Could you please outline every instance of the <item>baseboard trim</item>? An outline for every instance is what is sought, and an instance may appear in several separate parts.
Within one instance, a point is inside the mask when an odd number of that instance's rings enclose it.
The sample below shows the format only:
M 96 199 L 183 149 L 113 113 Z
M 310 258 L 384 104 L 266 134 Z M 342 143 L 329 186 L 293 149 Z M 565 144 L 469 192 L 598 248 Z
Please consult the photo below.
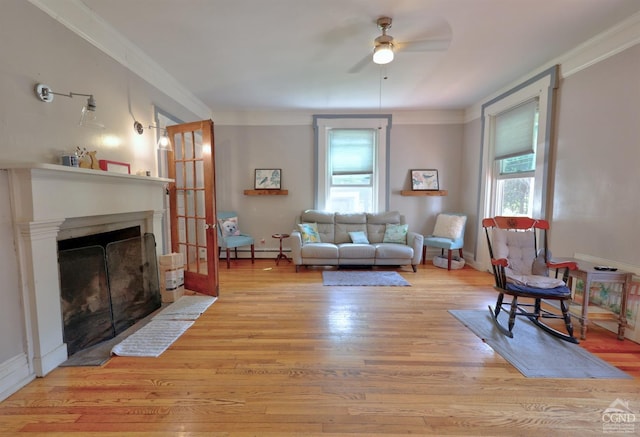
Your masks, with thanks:
M 26 354 L 22 353 L 0 364 L 0 401 L 2 401 L 35 379 L 35 373 L 30 371 Z

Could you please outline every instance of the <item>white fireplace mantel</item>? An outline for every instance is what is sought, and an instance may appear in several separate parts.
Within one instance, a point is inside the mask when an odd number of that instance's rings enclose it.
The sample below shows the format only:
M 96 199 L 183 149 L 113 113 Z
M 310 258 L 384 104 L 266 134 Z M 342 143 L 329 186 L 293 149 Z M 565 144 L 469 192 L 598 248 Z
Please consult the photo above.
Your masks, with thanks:
M 165 199 L 165 186 L 173 180 L 163 178 L 129 175 L 49 164 L 31 163 L 0 162 L 0 169 L 7 170 L 10 187 L 12 215 L 20 269 L 20 281 L 25 311 L 25 327 L 27 342 L 27 352 L 31 369 L 38 376 L 44 376 L 67 359 L 67 349 L 63 339 L 63 328 L 57 255 L 57 242 L 61 229 L 100 224 L 100 225 L 142 217 L 146 225 L 145 232 L 153 232 L 157 239 L 162 237 L 162 221 L 166 212 Z

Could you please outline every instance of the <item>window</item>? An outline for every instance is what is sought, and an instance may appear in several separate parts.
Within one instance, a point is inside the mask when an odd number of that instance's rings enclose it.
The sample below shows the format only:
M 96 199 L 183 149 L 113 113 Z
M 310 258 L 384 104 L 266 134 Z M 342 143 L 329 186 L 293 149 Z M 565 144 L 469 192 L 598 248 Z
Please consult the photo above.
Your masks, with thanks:
M 494 211 L 493 215 L 520 216 L 532 216 L 535 184 L 535 160 L 536 152 L 535 147 L 538 130 L 538 99 L 536 98 L 496 116 L 495 121 L 494 170 L 493 205 Z
M 345 212 L 375 212 L 388 209 L 387 183 L 388 165 L 387 161 L 388 139 L 388 130 L 390 126 L 390 116 L 381 118 L 378 114 L 374 117 L 368 116 L 314 116 L 316 156 L 316 197 L 315 208 L 323 210 Z
M 548 178 L 554 101 L 558 80 L 558 66 L 554 66 L 515 88 L 499 96 L 482 106 L 482 155 L 478 204 L 478 217 L 482 218 L 500 215 L 527 216 L 548 219 L 548 195 L 551 191 Z M 480 265 L 488 265 L 488 253 L 480 220 L 477 222 L 476 259 Z
M 373 211 L 374 177 L 374 163 L 376 144 L 376 131 L 372 129 L 329 129 L 328 136 L 329 164 L 328 169 L 329 177 L 329 191 L 326 200 L 326 208 L 331 211 Z

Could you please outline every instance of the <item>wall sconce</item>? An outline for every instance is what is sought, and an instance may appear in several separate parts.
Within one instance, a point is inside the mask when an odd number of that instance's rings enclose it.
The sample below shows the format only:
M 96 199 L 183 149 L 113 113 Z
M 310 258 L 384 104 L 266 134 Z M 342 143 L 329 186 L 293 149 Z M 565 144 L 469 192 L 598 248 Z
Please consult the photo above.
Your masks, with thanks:
M 166 129 L 153 125 L 149 125 L 146 129 L 155 129 L 162 130 L 162 134 L 158 140 L 157 145 L 159 149 L 164 150 L 171 150 L 170 140 L 169 139 L 168 134 Z M 134 120 L 134 130 L 140 135 L 142 135 L 144 131 L 144 126 L 139 122 Z
M 92 94 L 77 93 L 73 92 L 66 93 L 59 93 L 55 92 L 47 85 L 41 83 L 36 85 L 35 91 L 38 98 L 42 101 L 48 103 L 52 102 L 55 94 L 56 95 L 72 98 L 75 96 L 80 96 L 87 97 L 87 102 L 82 109 L 79 125 L 96 127 L 104 129 L 104 125 L 97 121 L 95 113 L 97 107 L 96 102 Z

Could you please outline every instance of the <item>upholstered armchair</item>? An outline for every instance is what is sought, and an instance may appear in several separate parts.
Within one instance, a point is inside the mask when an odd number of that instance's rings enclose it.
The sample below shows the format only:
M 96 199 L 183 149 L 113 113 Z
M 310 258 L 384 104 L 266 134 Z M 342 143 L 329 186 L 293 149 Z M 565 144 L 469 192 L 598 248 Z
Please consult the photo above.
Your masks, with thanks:
M 236 212 L 232 211 L 225 212 L 221 211 L 217 211 L 218 227 L 218 245 L 220 253 L 224 249 L 226 252 L 226 260 L 227 268 L 230 268 L 230 248 L 234 249 L 235 260 L 238 258 L 237 251 L 237 247 L 250 246 L 251 250 L 251 259 L 252 265 L 255 261 L 255 256 L 254 239 L 249 235 L 241 233 L 238 224 L 238 216 Z
M 425 263 L 427 247 L 436 247 L 441 249 L 441 254 L 444 255 L 444 251 L 447 250 L 447 262 L 448 270 L 451 270 L 452 256 L 452 251 L 458 250 L 460 258 L 463 258 L 464 234 L 467 216 L 463 214 L 455 213 L 443 213 L 438 215 L 433 233 L 424 237 L 422 263 Z

